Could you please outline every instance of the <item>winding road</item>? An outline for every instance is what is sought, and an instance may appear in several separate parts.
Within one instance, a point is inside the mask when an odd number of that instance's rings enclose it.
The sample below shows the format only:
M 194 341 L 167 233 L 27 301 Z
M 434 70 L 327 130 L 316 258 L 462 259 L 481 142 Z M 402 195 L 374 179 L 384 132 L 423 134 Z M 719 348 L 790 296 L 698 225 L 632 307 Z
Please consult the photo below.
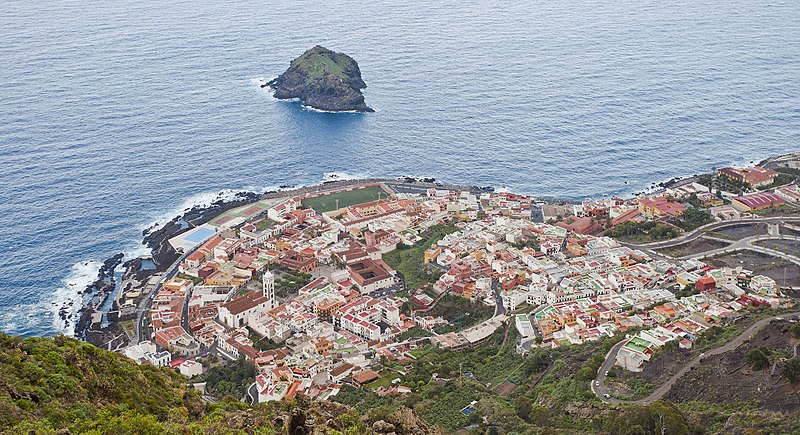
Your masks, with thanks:
M 658 401 L 669 392 L 674 384 L 684 375 L 701 362 L 705 357 L 721 354 L 735 349 L 747 340 L 754 334 L 774 320 L 800 317 L 800 311 L 786 314 L 768 317 L 757 321 L 738 336 L 725 344 L 701 354 L 688 362 L 676 373 L 670 377 L 667 381 L 658 387 L 649 395 L 643 398 L 635 400 L 625 400 L 604 396 L 610 392 L 609 387 L 605 384 L 606 374 L 615 364 L 618 351 L 627 342 L 627 338 L 614 345 L 607 355 L 605 360 L 598 371 L 596 378 L 592 381 L 591 388 L 595 395 L 603 402 L 617 404 L 637 404 L 646 405 Z
M 787 240 L 800 242 L 800 237 L 785 235 L 757 235 L 738 240 L 725 247 L 720 248 L 680 257 L 681 259 L 698 258 L 705 258 L 717 255 L 735 252 L 735 251 L 748 250 L 757 252 L 771 256 L 785 259 L 799 266 L 800 266 L 800 257 L 755 244 L 756 242 L 774 240 Z M 718 240 L 720 239 L 704 236 L 703 238 Z
M 686 243 L 696 239 L 702 236 L 707 232 L 716 230 L 728 227 L 762 223 L 773 224 L 780 224 L 786 222 L 791 222 L 800 223 L 800 217 L 796 216 L 774 216 L 776 217 L 758 218 L 742 219 L 714 222 L 701 226 L 676 238 L 662 241 L 643 244 L 623 243 L 627 246 L 638 249 L 659 249 L 671 247 Z

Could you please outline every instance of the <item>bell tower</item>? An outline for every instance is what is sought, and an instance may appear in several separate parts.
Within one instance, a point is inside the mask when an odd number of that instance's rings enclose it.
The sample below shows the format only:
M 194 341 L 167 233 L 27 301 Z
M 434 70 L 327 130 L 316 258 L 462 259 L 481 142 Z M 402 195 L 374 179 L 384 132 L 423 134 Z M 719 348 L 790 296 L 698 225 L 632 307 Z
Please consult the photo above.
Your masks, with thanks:
M 263 296 L 267 298 L 269 304 L 270 310 L 276 306 L 274 284 L 275 280 L 274 275 L 271 271 L 267 270 L 264 274 L 262 278 L 263 288 Z

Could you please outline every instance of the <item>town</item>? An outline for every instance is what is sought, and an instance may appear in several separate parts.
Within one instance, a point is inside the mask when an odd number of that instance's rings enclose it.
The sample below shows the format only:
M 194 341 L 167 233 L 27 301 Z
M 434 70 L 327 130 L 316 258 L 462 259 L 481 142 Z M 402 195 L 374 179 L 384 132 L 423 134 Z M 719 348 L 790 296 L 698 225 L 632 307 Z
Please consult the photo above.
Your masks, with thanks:
M 139 363 L 171 367 L 189 377 L 201 376 L 214 365 L 245 359 L 258 370 L 246 395 L 252 403 L 290 398 L 297 394 L 325 398 L 337 395 L 344 382 L 388 395 L 408 394 L 411 388 L 400 384 L 401 374 L 386 378 L 377 361 L 389 359 L 401 366 L 414 364 L 414 350 L 430 346 L 455 349 L 476 346 L 500 328 L 512 324 L 518 333 L 517 352 L 523 355 L 536 347 L 563 347 L 634 331 L 616 353 L 616 364 L 630 371 L 639 371 L 660 348 L 672 340 L 686 350 L 709 328 L 736 317 L 747 306 L 783 307 L 790 303 L 784 292 L 800 288 L 796 272 L 787 278 L 787 267 L 797 271 L 800 259 L 800 189 L 795 181 L 798 161 L 774 162 L 778 167 L 723 168 L 644 196 L 548 204 L 526 195 L 464 188 L 459 190 L 399 181 L 361 184 L 260 201 L 228 211 L 169 240 L 181 258 L 166 272 L 152 277 L 145 290 L 129 290 L 120 297 L 122 309 L 139 314 L 128 329 L 130 345 L 120 350 Z M 737 256 L 748 252 L 771 268 L 768 274 L 751 267 Z

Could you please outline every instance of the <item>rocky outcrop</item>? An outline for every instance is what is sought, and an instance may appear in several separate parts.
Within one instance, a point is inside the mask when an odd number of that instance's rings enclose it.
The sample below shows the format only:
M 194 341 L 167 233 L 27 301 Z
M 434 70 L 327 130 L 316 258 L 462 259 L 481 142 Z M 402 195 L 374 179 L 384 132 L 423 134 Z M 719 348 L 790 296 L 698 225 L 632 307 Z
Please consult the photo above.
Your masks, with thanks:
M 277 78 L 262 86 L 269 86 L 274 92 L 275 97 L 281 99 L 301 99 L 306 106 L 321 110 L 337 112 L 343 111 L 374 112 L 366 104 L 361 90 L 368 86 L 362 79 L 358 63 L 346 54 L 335 52 L 321 46 L 317 45 L 292 61 L 289 69 Z
M 85 296 L 86 303 L 78 312 L 78 319 L 74 327 L 74 333 L 76 337 L 85 338 L 88 330 L 91 326 L 92 318 L 92 314 L 104 304 L 106 300 L 114 290 L 116 286 L 114 275 L 116 267 L 120 265 L 124 256 L 124 253 L 119 253 L 103 261 L 103 265 L 99 268 L 97 279 L 86 287 L 83 292 Z M 59 313 L 62 320 L 67 321 L 67 312 L 70 306 L 63 306 Z

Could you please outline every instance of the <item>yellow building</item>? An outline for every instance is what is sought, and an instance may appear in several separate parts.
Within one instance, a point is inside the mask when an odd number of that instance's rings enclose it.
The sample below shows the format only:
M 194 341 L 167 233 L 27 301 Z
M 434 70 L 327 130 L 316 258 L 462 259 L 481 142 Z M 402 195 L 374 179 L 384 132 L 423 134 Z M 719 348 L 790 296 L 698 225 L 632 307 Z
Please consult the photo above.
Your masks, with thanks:
M 439 246 L 434 246 L 424 252 L 423 263 L 427 264 L 434 260 L 441 254 L 442 250 Z

